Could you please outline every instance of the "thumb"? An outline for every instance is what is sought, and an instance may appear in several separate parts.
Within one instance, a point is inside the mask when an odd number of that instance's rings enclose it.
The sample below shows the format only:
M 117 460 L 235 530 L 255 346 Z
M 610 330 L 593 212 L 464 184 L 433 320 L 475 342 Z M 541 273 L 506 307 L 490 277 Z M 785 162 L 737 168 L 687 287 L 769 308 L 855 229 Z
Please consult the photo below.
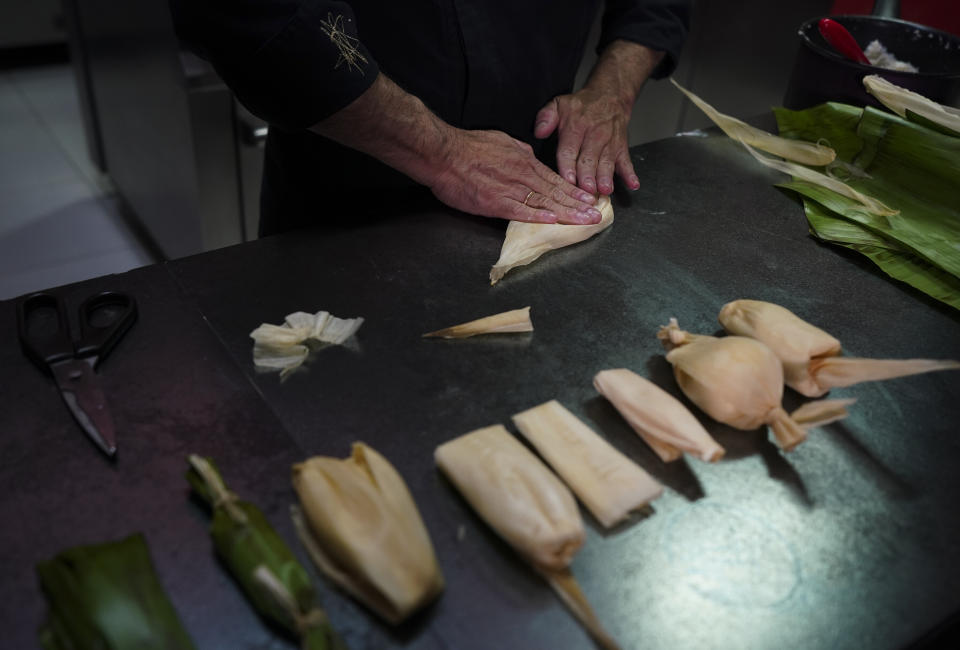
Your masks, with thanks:
M 534 137 L 541 139 L 546 138 L 552 134 L 556 128 L 559 122 L 559 114 L 557 106 L 557 100 L 553 99 L 544 106 L 537 114 L 535 120 Z

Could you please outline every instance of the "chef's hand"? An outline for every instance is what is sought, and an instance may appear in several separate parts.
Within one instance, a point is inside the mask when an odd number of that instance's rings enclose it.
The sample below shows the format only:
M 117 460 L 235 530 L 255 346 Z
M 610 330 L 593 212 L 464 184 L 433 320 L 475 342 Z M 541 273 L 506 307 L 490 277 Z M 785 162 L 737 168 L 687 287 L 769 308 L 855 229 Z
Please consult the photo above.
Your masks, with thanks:
M 628 143 L 628 127 L 633 105 L 643 84 L 662 59 L 665 53 L 628 41 L 614 40 L 603 50 L 583 89 L 571 94 L 555 97 L 540 110 L 535 119 L 534 136 L 545 138 L 558 131 L 557 165 L 560 176 L 590 193 L 612 194 L 614 174 L 618 175 L 630 189 L 638 189 L 640 185 L 629 154 Z
M 545 138 L 558 131 L 557 165 L 560 176 L 590 193 L 612 194 L 614 188 L 613 179 L 615 172 L 631 190 L 638 189 L 640 185 L 629 154 L 628 143 L 628 127 L 632 105 L 627 105 L 611 95 L 585 88 L 575 93 L 556 97 L 541 109 L 536 116 L 534 135 L 538 138 Z
M 474 131 L 453 129 L 446 143 L 442 171 L 427 182 L 434 195 L 445 204 L 468 213 L 529 222 L 575 224 L 594 224 L 601 220 L 602 215 L 593 205 L 596 200 L 592 193 L 578 188 L 538 161 L 529 145 L 498 131 Z
M 369 88 L 349 105 L 311 127 L 314 132 L 372 156 L 431 189 L 439 200 L 461 211 L 484 216 L 532 222 L 576 224 L 598 223 L 602 217 L 594 207 L 596 197 L 563 179 L 536 159 L 530 146 L 498 131 L 469 131 L 453 127 L 431 112 L 418 98 L 402 89 L 381 72 Z

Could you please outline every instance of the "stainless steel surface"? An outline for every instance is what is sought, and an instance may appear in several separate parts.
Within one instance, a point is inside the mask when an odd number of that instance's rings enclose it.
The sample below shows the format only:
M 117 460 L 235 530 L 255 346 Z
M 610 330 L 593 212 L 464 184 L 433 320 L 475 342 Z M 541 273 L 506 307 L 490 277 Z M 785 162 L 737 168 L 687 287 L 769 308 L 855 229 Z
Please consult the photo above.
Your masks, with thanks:
M 960 314 L 896 283 L 855 255 L 811 240 L 799 203 L 773 186 L 782 176 L 760 167 L 733 141 L 714 136 L 674 138 L 633 149 L 633 160 L 645 186 L 615 200 L 617 219 L 610 230 L 575 247 L 551 253 L 490 287 L 487 276 L 502 243 L 504 223 L 437 210 L 352 231 L 305 231 L 264 239 L 76 286 L 78 295 L 94 285 L 136 293 L 143 316 L 103 375 L 124 447 L 116 465 L 90 470 L 91 451 L 58 401 L 55 390 L 14 347 L 11 305 L 0 302 L 0 410 L 9 419 L 0 443 L 0 518 L 19 524 L 0 531 L 0 574 L 7 576 L 0 622 L 14 647 L 29 647 L 43 608 L 31 565 L 66 546 L 144 531 L 165 587 L 199 647 L 294 647 L 256 617 L 211 553 L 207 516 L 186 496 L 186 453 L 212 455 L 234 491 L 259 504 L 301 556 L 289 523 L 289 464 L 312 454 L 348 455 L 350 442 L 363 439 L 390 459 L 407 481 L 435 544 L 448 586 L 438 602 L 399 628 L 390 628 L 321 579 L 321 599 L 333 622 L 352 648 L 591 648 L 588 638 L 552 592 L 476 515 L 435 468 L 431 453 L 440 443 L 555 397 L 668 488 L 649 513 L 607 533 L 587 516 L 588 540 L 571 567 L 606 628 L 626 648 L 903 648 L 960 610 L 960 478 L 956 423 L 960 417 L 960 381 L 953 371 L 839 389 L 831 396 L 859 398 L 847 421 L 812 431 L 808 440 L 789 455 L 778 451 L 766 429 L 744 432 L 701 419 L 728 454 L 716 465 L 688 459 L 664 465 L 594 390 L 591 377 L 603 368 L 628 367 L 679 395 L 655 331 L 673 315 L 690 331 L 716 333 L 719 306 L 741 296 L 784 304 L 839 338 L 850 356 L 960 358 Z M 250 331 L 295 310 L 320 310 L 367 319 L 351 345 L 322 349 L 286 381 L 252 367 Z M 421 339 L 424 331 L 531 304 L 534 333 L 452 341 Z M 788 390 L 787 410 L 804 401 Z

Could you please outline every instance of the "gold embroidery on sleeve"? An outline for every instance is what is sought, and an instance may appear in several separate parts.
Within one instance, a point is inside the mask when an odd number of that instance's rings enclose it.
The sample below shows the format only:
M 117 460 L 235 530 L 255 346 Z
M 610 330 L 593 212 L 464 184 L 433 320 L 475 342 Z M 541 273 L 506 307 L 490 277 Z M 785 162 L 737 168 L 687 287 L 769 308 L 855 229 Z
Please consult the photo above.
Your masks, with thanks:
M 363 75 L 364 73 L 357 61 L 367 64 L 367 59 L 357 50 L 358 39 L 347 34 L 343 28 L 343 16 L 338 14 L 335 18 L 329 12 L 326 20 L 321 22 L 322 31 L 328 36 L 339 52 L 339 57 L 334 67 L 336 69 L 346 62 L 348 69 L 355 68 Z

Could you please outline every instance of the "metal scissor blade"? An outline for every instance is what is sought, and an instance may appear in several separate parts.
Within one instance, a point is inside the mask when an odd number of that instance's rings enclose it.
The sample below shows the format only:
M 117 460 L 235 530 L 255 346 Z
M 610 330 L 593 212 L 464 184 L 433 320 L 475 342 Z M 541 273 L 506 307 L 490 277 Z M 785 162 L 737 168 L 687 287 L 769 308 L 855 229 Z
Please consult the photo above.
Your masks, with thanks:
M 115 431 L 113 422 L 97 377 L 91 365 L 83 360 L 73 359 L 59 362 L 50 365 L 64 401 L 77 421 L 89 437 L 110 457 L 116 453 Z

